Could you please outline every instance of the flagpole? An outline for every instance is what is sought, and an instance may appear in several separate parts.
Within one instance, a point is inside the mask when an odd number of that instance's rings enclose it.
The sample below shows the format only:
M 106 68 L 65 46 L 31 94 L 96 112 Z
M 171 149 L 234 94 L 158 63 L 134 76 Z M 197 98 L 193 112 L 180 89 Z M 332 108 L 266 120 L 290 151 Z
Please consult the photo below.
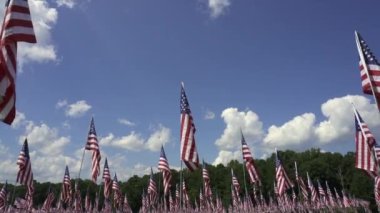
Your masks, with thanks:
M 243 153 L 242 152 L 242 156 L 243 162 L 242 164 L 243 168 L 243 176 L 244 180 L 245 192 L 245 196 L 249 195 L 248 194 L 247 186 L 246 182 L 245 165 L 244 166 L 245 162 Z M 242 129 L 240 127 L 241 135 L 243 137 Z
M 361 61 L 363 65 L 365 71 L 368 78 L 372 93 L 373 96 L 377 107 L 380 113 L 380 110 L 376 96 L 373 84 L 372 83 L 371 76 L 369 74 L 368 68 L 366 63 L 365 62 L 364 56 L 361 49 L 360 42 L 358 38 L 358 34 L 356 30 L 355 33 L 355 38 L 359 54 Z
M 300 187 L 300 186 L 298 178 L 300 178 L 298 176 L 298 172 L 297 163 L 295 160 L 294 164 L 295 162 L 295 171 L 297 184 L 298 190 L 298 194 L 300 194 L 300 190 L 301 192 Z M 300 195 L 299 196 L 300 198 Z
M 182 208 L 182 201 L 183 197 L 182 194 L 182 190 L 183 174 L 183 162 L 181 159 L 180 174 L 180 187 L 179 185 L 180 198 L 179 202 L 180 206 L 180 211 L 181 213 L 183 209 Z

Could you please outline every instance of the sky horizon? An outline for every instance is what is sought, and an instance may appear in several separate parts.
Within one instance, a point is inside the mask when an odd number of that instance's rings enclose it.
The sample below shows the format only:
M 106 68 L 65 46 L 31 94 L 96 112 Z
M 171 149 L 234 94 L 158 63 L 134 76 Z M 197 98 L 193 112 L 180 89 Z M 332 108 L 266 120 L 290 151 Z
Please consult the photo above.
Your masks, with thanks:
M 116 172 L 120 181 L 125 181 L 132 176 L 149 174 L 151 166 L 156 171 L 162 144 L 171 168 L 179 168 L 180 86 L 183 81 L 197 131 L 195 137 L 200 160 L 213 164 L 226 163 L 233 159 L 241 160 L 240 128 L 255 159 L 269 157 L 275 149 L 301 151 L 317 147 L 324 151 L 344 153 L 355 151 L 353 103 L 376 138 L 380 136 L 380 117 L 372 96 L 362 94 L 358 64 L 359 59 L 354 36 L 355 29 L 360 33 L 376 56 L 380 58 L 380 25 L 376 9 L 380 3 L 364 4 L 354 0 L 339 0 L 331 2 L 321 2 L 308 0 L 270 1 L 208 0 L 152 2 L 144 0 L 136 1 L 118 1 L 107 4 L 101 1 L 57 0 L 40 1 L 29 0 L 37 41 L 36 45 L 20 44 L 18 48 L 18 62 L 16 118 L 12 126 L 0 124 L 0 182 L 16 180 L 18 169 L 16 163 L 23 140 L 28 139 L 35 180 L 39 182 L 61 182 L 67 164 L 72 178 L 77 176 L 91 118 L 93 116 L 102 155 L 101 170 L 107 156 L 112 175 Z M 81 178 L 90 178 L 90 166 L 91 156 L 88 151 L 85 156 Z M 0 9 L 0 17 L 4 16 L 4 9 Z

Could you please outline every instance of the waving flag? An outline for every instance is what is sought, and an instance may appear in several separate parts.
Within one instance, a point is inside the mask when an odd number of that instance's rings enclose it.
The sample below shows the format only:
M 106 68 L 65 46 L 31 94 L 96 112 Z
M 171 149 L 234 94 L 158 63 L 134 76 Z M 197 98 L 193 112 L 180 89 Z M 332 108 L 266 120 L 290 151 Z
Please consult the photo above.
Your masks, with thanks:
M 112 181 L 108 164 L 107 158 L 106 157 L 103 172 L 104 188 L 104 197 L 108 200 L 111 193 L 112 185 Z
M 207 169 L 206 166 L 205 162 L 203 162 L 202 174 L 204 185 L 204 194 L 207 198 L 208 197 L 212 196 L 211 186 L 210 181 L 210 177 Z
M 7 181 L 3 186 L 0 192 L 0 210 L 4 210 L 3 211 L 5 210 L 7 197 L 8 192 L 7 185 Z
M 190 171 L 194 171 L 195 169 L 199 168 L 199 159 L 196 147 L 195 139 L 194 135 L 196 131 L 188 100 L 184 89 L 183 82 L 181 88 L 180 108 L 181 114 L 181 120 L 180 118 L 181 125 L 180 130 L 181 152 L 181 159 L 185 164 Z
M 68 203 L 70 200 L 71 202 L 71 181 L 68 166 L 66 166 L 65 172 L 62 185 L 61 198 L 63 202 Z
M 242 152 L 243 158 L 244 159 L 246 168 L 250 178 L 250 182 L 253 183 L 259 183 L 260 185 L 260 179 L 257 170 L 255 166 L 253 157 L 243 135 L 243 133 L 241 133 Z
M 293 184 L 288 177 L 280 159 L 280 158 L 278 153 L 276 149 L 276 177 L 278 192 L 279 196 L 283 196 L 282 195 L 285 191 L 287 189 L 294 186 L 293 185 Z
M 17 182 L 23 185 L 30 186 L 32 185 L 33 179 L 33 174 L 32 170 L 30 157 L 29 153 L 28 142 L 26 138 L 23 145 L 23 146 L 21 150 L 17 161 L 17 165 L 19 165 L 19 169 L 16 182 Z
M 149 182 L 148 189 L 148 193 L 150 200 L 151 204 L 155 203 L 156 201 L 158 192 L 157 191 L 157 187 L 155 182 L 153 178 L 153 172 L 151 167 L 151 172 Z
M 49 187 L 47 197 L 44 202 L 41 210 L 45 211 L 46 212 L 50 212 L 51 207 L 55 197 L 53 191 L 52 193 L 51 187 Z
M 354 109 L 355 117 L 355 130 L 356 156 L 355 167 L 363 170 L 369 174 L 370 176 L 375 177 L 377 173 L 377 163 L 374 154 L 373 148 L 376 143 L 375 139 L 368 127 L 359 114 L 356 109 Z
M 112 187 L 114 194 L 114 202 L 115 206 L 118 206 L 120 203 L 122 198 L 121 196 L 121 192 L 119 184 L 116 173 L 115 173 L 112 185 Z
M 172 179 L 171 171 L 169 167 L 169 165 L 163 146 L 162 146 L 158 165 L 158 169 L 162 172 L 163 178 L 164 195 L 166 195 L 170 192 L 169 191 L 171 184 L 171 177 Z
M 373 95 L 379 110 L 380 110 L 380 102 L 379 104 L 380 96 L 380 65 L 364 40 L 358 32 L 355 33 L 356 42 L 360 58 L 359 66 L 361 78 L 363 93 Z
M 17 42 L 21 42 L 36 43 L 36 38 L 34 33 L 32 20 L 30 14 L 29 6 L 27 0 L 6 0 L 6 7 L 3 25 L 1 29 L 0 54 L 0 120 L 7 124 L 12 124 L 15 117 L 16 107 L 15 108 L 16 92 L 17 58 Z
M 315 205 L 318 201 L 319 203 L 318 199 L 318 195 L 316 190 L 312 182 L 312 181 L 309 176 L 307 172 L 307 178 L 309 190 L 311 191 L 311 203 L 312 201 Z
M 95 184 L 97 180 L 97 176 L 99 176 L 100 170 L 100 162 L 101 158 L 99 146 L 98 142 L 95 128 L 94 119 L 92 118 L 91 120 L 89 133 L 88 136 L 87 142 L 85 148 L 87 150 L 91 150 L 92 152 L 92 180 Z

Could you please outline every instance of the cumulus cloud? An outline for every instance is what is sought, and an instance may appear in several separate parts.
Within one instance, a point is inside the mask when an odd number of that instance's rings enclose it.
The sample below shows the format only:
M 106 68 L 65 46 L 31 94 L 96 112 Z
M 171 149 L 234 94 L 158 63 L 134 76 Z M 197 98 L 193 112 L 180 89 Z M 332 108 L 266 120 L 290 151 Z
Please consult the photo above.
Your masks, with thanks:
M 357 109 L 363 118 L 370 128 L 373 127 L 379 126 L 380 124 L 379 114 L 375 106 L 370 104 L 370 100 L 368 98 L 361 96 L 352 96 L 348 95 L 348 96 L 337 98 L 333 98 L 322 104 L 321 108 L 323 115 L 328 119 L 323 121 L 315 128 L 315 132 L 319 140 L 323 144 L 330 143 L 337 139 L 351 134 L 354 127 L 354 119 L 353 108 L 351 104 L 354 104 Z
M 68 105 L 68 104 L 67 100 L 59 100 L 56 105 L 56 108 L 59 109 Z
M 289 145 L 299 145 L 310 140 L 313 136 L 314 131 L 315 115 L 312 113 L 306 113 L 295 117 L 291 120 L 279 127 L 273 125 L 268 129 L 268 133 L 264 139 L 264 143 L 272 147 L 289 147 Z
M 11 126 L 12 128 L 16 129 L 25 124 L 26 124 L 27 120 L 26 122 L 26 117 L 24 113 L 17 111 L 16 110 L 16 115 L 14 120 Z
M 65 111 L 65 115 L 69 117 L 73 117 L 74 118 L 79 117 L 83 115 L 92 108 L 92 106 L 88 104 L 85 100 L 81 100 L 69 105 L 68 104 Z
M 22 72 L 22 67 L 24 63 L 31 62 L 40 62 L 38 63 L 53 61 L 57 61 L 57 56 L 56 49 L 53 43 L 51 34 L 52 28 L 56 25 L 58 17 L 58 13 L 56 9 L 49 5 L 48 1 L 29 1 L 29 5 L 31 12 L 35 34 L 36 34 L 37 42 L 36 44 L 32 44 L 20 43 L 18 50 L 18 62 Z
M 240 147 L 241 131 L 243 131 L 245 138 L 252 142 L 256 142 L 263 138 L 263 125 L 259 118 L 257 114 L 250 110 L 244 111 L 240 111 L 236 108 L 227 108 L 222 112 L 221 117 L 224 121 L 226 125 L 223 133 L 220 138 L 217 139 L 215 143 L 220 149 L 224 150 L 235 149 L 236 147 Z
M 237 153 L 241 152 L 240 137 L 240 126 L 246 136 L 246 140 L 248 144 L 253 142 L 253 150 L 251 147 L 251 152 L 256 154 L 262 158 L 269 156 L 273 151 L 275 147 L 282 149 L 291 149 L 301 151 L 309 148 L 316 147 L 322 148 L 327 145 L 336 144 L 346 142 L 348 138 L 352 138 L 354 127 L 354 116 L 352 104 L 355 106 L 373 133 L 380 132 L 377 130 L 380 125 L 380 117 L 376 105 L 370 103 L 370 99 L 366 97 L 358 95 L 346 95 L 348 96 L 332 98 L 321 104 L 321 110 L 323 117 L 317 120 L 316 114 L 310 112 L 301 114 L 280 125 L 271 125 L 265 134 L 262 128 L 262 124 L 257 115 L 251 111 L 241 112 L 234 108 L 228 108 L 223 111 L 222 116 L 226 125 L 223 133 L 215 142 L 219 150 L 219 154 L 214 161 L 214 164 L 222 163 L 225 164 L 231 160 L 236 158 Z
M 209 110 L 207 110 L 204 116 L 204 119 L 209 120 L 211 120 L 215 118 L 215 113 Z
M 208 0 L 208 6 L 210 10 L 211 13 L 210 14 L 212 18 L 216 18 L 224 14 L 226 9 L 230 6 L 231 3 L 230 0 Z
M 227 165 L 231 160 L 235 160 L 243 158 L 242 157 L 242 155 L 240 151 L 233 151 L 221 150 L 218 154 L 218 155 L 215 160 L 214 159 L 213 165 L 224 164 L 222 165 Z
M 76 2 L 75 0 L 57 0 L 57 4 L 60 8 L 60 6 L 64 6 L 69 8 L 73 8 L 75 6 Z
M 132 127 L 130 126 L 135 126 L 135 123 L 132 122 L 126 119 L 118 119 L 118 121 L 119 123 L 124 125 L 128 126 Z
M 63 148 L 70 142 L 70 138 L 68 137 L 59 136 L 57 128 L 51 128 L 46 124 L 42 123 L 41 125 L 37 125 L 31 122 L 26 126 L 25 134 L 19 137 L 19 144 L 22 144 L 27 137 L 28 143 L 32 146 L 37 146 L 39 151 L 46 155 L 53 156 L 63 152 Z
M 121 148 L 133 151 L 140 151 L 146 149 L 152 151 L 158 151 L 161 146 L 169 142 L 171 138 L 171 132 L 169 128 L 162 126 L 164 125 L 159 125 L 157 129 L 155 129 L 147 139 L 144 139 L 142 135 L 133 131 L 129 134 L 125 136 L 119 137 L 114 136 L 112 133 L 108 134 L 107 136 L 100 139 L 100 144 L 104 146 L 110 146 L 114 147 Z

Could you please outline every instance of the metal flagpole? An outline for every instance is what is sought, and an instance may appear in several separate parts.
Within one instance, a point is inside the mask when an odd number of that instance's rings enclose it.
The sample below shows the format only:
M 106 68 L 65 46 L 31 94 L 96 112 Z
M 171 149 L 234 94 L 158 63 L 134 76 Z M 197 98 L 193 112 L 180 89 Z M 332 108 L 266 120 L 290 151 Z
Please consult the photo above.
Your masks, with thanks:
M 179 202 L 180 206 L 180 211 L 181 213 L 183 209 L 182 206 L 182 198 L 183 200 L 182 191 L 183 173 L 183 161 L 181 160 L 180 175 L 180 184 L 179 188 L 180 196 L 180 202 L 179 200 L 180 204 Z

